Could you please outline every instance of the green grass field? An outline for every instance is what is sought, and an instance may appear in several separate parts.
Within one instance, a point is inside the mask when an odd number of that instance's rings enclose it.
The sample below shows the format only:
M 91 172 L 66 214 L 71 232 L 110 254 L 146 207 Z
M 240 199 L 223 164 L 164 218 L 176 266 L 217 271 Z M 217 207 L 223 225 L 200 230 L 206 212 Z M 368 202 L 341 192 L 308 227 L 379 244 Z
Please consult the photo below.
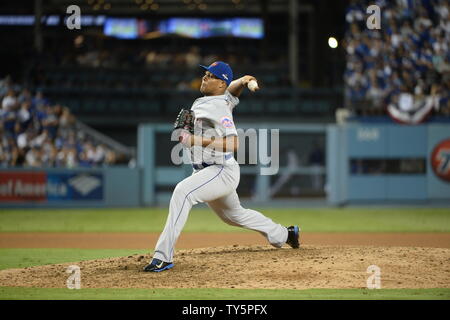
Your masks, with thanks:
M 422 290 L 405 289 L 387 290 L 370 290 L 362 289 L 340 290 L 321 289 L 301 290 L 251 290 L 229 289 L 162 289 L 146 290 L 124 289 L 84 289 L 78 290 L 0 287 L 0 299 L 156 299 L 218 300 L 222 299 L 233 300 L 245 299 L 250 300 L 272 299 L 274 300 L 327 299 L 441 299 L 450 300 L 450 289 L 439 288 Z M 286 225 L 294 223 L 299 223 L 304 231 L 313 232 L 450 232 L 450 209 L 353 209 L 266 209 L 261 211 L 279 223 Z M 166 209 L 72 209 L 68 210 L 42 209 L 29 210 L 1 210 L 0 215 L 0 232 L 160 232 L 165 222 Z M 24 248 L 22 249 L 0 249 L 0 269 L 19 268 L 30 266 L 69 262 L 102 258 L 123 256 L 140 253 L 149 253 L 142 250 L 128 250 L 58 249 L 49 248 L 35 249 Z M 236 232 L 241 230 L 227 225 L 220 221 L 209 209 L 197 209 L 192 211 L 184 232 Z
M 352 208 L 348 209 L 260 209 L 264 214 L 283 225 L 300 224 L 303 231 L 310 232 L 450 232 L 450 209 L 369 209 Z M 127 209 L 63 209 L 4 210 L 0 211 L 0 232 L 161 232 L 166 220 L 167 209 Z M 236 227 L 232 227 L 222 222 L 210 209 L 193 209 L 183 232 L 244 232 L 244 230 Z
M 62 289 L 12 288 L 0 287 L 0 299 L 29 300 L 107 300 L 111 299 L 130 300 L 327 300 L 331 299 L 336 300 L 403 300 L 407 299 L 418 300 L 445 300 L 450 299 L 450 289 L 407 289 L 374 290 L 364 289 L 343 289 L 339 290 L 329 289 L 292 290 L 288 289 L 284 290 L 259 289 L 255 290 L 241 289 L 151 289 L 147 290 L 143 289 L 82 289 L 76 290 Z

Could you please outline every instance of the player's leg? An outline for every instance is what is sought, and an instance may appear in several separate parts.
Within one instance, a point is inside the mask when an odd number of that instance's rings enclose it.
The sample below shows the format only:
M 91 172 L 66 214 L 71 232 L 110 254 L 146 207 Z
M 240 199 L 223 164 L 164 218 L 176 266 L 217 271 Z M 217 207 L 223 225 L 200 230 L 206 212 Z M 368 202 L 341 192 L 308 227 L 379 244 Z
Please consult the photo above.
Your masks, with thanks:
M 211 201 L 227 194 L 233 191 L 234 184 L 229 183 L 230 178 L 223 166 L 210 166 L 190 176 L 178 183 L 172 195 L 169 207 L 169 213 L 165 227 L 159 238 L 155 249 L 154 258 L 166 262 L 173 262 L 174 246 L 186 222 L 192 206 L 198 203 Z
M 281 247 L 288 239 L 288 229 L 282 225 L 278 224 L 258 211 L 243 208 L 240 203 L 240 201 L 236 191 L 235 191 L 218 199 L 208 202 L 209 207 L 225 222 L 231 225 L 238 226 L 259 232 L 266 237 L 266 238 L 274 247 Z

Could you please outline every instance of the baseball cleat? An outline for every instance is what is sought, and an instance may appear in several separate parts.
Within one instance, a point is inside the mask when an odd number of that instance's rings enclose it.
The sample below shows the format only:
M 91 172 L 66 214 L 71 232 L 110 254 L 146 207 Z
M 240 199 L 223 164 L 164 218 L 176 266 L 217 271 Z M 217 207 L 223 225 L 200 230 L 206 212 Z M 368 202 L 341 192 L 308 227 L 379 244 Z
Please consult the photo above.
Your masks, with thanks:
M 170 269 L 174 267 L 174 264 L 171 262 L 165 262 L 158 259 L 153 259 L 150 264 L 149 264 L 145 267 L 144 267 L 143 271 L 148 272 L 159 272 Z
M 299 248 L 299 238 L 300 228 L 297 226 L 291 226 L 287 228 L 288 232 L 288 237 L 286 243 L 292 247 L 293 249 Z

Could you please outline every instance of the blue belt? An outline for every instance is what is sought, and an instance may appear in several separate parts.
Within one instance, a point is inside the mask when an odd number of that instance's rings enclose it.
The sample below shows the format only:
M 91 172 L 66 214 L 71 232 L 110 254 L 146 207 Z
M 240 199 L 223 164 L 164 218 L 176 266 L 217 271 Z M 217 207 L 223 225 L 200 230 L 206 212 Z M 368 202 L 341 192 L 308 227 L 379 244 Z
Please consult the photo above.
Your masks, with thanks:
M 203 169 L 212 165 L 214 165 L 214 163 L 210 164 L 203 162 L 200 164 L 194 164 L 192 165 L 195 170 L 199 170 Z
M 193 168 L 196 170 L 200 170 L 213 165 L 216 165 L 216 163 L 212 163 L 208 164 L 208 163 L 203 162 L 200 164 L 192 164 Z M 226 160 L 230 159 L 233 155 L 232 153 L 225 155 L 224 158 Z

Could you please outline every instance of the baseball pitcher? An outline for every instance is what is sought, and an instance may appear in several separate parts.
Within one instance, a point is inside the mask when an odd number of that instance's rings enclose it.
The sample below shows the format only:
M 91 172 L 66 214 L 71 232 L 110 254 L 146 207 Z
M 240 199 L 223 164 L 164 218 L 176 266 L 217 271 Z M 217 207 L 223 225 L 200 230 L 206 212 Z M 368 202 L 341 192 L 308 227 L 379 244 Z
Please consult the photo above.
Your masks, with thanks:
M 232 111 L 239 102 L 239 97 L 245 87 L 252 91 L 259 90 L 256 80 L 253 76 L 247 75 L 233 81 L 233 74 L 229 65 L 223 62 L 217 61 L 208 66 L 201 66 L 205 71 L 201 84 L 200 91 L 204 96 L 195 100 L 190 110 L 181 110 L 174 124 L 174 129 L 184 147 L 189 150 L 193 167 L 193 174 L 176 185 L 170 201 L 168 218 L 165 227 L 158 240 L 152 260 L 143 270 L 147 272 L 159 272 L 170 269 L 174 266 L 174 248 L 178 238 L 186 222 L 192 206 L 198 203 L 206 203 L 226 223 L 256 231 L 264 235 L 270 244 L 279 248 L 286 244 L 294 248 L 299 248 L 299 234 L 300 230 L 298 226 L 285 227 L 276 223 L 259 212 L 242 207 L 236 190 L 240 180 L 240 168 L 232 153 L 237 151 L 239 145 L 238 136 L 233 119 Z

